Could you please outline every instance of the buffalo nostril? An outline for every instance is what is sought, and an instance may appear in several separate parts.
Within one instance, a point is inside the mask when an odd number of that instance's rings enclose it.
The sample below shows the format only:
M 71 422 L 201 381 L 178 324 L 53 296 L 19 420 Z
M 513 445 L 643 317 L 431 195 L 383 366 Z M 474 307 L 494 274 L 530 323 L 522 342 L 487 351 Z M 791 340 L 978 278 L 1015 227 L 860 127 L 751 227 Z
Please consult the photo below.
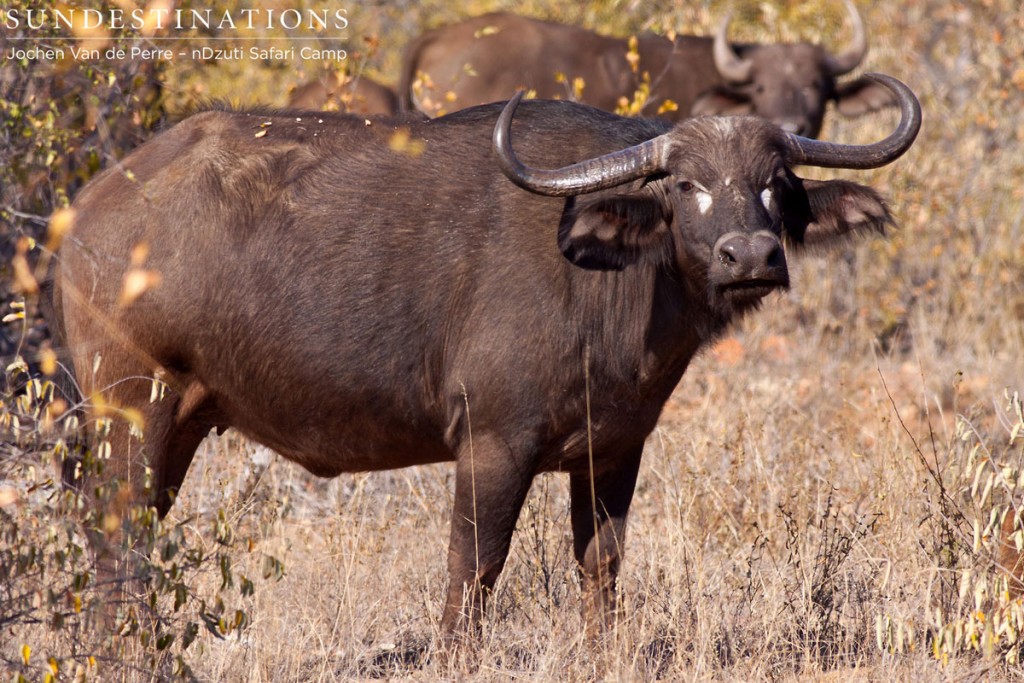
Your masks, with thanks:
M 767 231 L 761 231 L 752 234 L 734 233 L 723 237 L 716 246 L 715 257 L 723 266 L 741 272 L 758 273 L 764 269 L 785 268 L 785 255 L 780 241 L 775 235 Z
M 785 258 L 783 249 L 779 240 L 772 234 L 761 233 L 754 236 L 751 243 L 751 250 L 754 255 L 754 260 L 759 262 L 768 267 L 777 267 L 785 264 Z
M 727 265 L 735 264 L 736 262 L 735 250 L 724 246 L 719 252 L 718 257 L 721 262 Z
M 711 273 L 715 284 L 720 287 L 745 289 L 759 297 L 772 288 L 787 286 L 789 282 L 788 273 L 784 251 L 779 238 L 767 229 L 754 232 L 744 232 L 734 231 L 721 236 L 715 244 Z
M 746 259 L 747 253 L 749 250 L 749 244 L 745 238 L 737 236 L 729 239 L 718 246 L 717 257 L 720 262 L 727 266 L 731 266 Z

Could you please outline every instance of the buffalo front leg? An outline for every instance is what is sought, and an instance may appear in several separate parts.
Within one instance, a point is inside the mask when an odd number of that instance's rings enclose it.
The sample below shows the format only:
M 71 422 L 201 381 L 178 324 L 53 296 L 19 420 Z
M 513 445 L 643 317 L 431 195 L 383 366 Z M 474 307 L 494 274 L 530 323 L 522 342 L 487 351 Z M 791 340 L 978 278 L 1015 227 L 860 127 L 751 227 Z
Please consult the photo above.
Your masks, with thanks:
M 635 488 L 642 446 L 620 458 L 616 467 L 603 470 L 592 478 L 589 472 L 571 474 L 570 480 L 571 514 L 575 556 L 581 574 L 583 598 L 583 613 L 588 637 L 593 639 L 612 626 L 617 615 L 616 602 L 616 586 L 625 538 L 626 518 Z
M 473 443 L 460 448 L 458 456 L 448 561 L 449 587 L 441 624 L 445 639 L 451 644 L 478 628 L 488 594 L 492 589 L 505 563 L 518 516 L 532 481 L 533 470 L 522 465 L 517 453 L 499 436 L 475 436 Z

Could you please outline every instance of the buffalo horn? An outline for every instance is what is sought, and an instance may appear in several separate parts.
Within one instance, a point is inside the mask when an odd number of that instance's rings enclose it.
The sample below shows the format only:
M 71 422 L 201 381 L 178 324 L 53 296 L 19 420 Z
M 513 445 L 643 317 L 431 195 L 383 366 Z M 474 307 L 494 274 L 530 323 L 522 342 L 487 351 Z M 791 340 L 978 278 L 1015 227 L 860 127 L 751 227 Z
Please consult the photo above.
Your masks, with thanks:
M 849 47 L 840 54 L 829 58 L 828 67 L 833 76 L 838 76 L 846 74 L 852 71 L 863 61 L 868 49 L 868 43 L 864 23 L 852 0 L 845 0 L 853 28 L 853 38 Z
M 749 82 L 752 65 L 751 60 L 740 58 L 732 48 L 728 40 L 728 30 L 732 15 L 726 14 L 719 26 L 713 41 L 713 56 L 716 69 L 725 80 L 732 83 L 740 84 Z
M 493 145 L 501 168 L 507 177 L 520 187 L 535 193 L 550 196 L 569 196 L 594 192 L 623 184 L 667 170 L 667 155 L 672 142 L 669 133 L 628 148 L 557 169 L 537 169 L 526 166 L 518 160 L 511 146 L 511 120 L 524 92 L 519 92 L 504 108 L 494 128 Z M 899 80 L 883 74 L 869 73 L 864 76 L 887 87 L 897 96 L 901 119 L 895 131 L 881 141 L 866 145 L 851 145 L 826 142 L 784 132 L 789 162 L 796 164 L 833 168 L 860 169 L 876 168 L 892 162 L 908 150 L 918 135 L 922 119 L 920 104 L 911 90 Z
M 593 192 L 621 185 L 636 179 L 652 175 L 664 169 L 669 140 L 663 135 L 628 148 L 590 159 L 558 169 L 548 170 L 527 167 L 519 161 L 511 147 L 511 123 L 514 113 L 524 94 L 521 90 L 506 105 L 494 127 L 493 144 L 501 169 L 509 179 L 521 187 L 535 193 L 550 196 L 570 196 Z
M 864 169 L 880 167 L 893 161 L 907 151 L 914 141 L 920 128 L 922 117 L 920 105 L 914 93 L 900 81 L 884 74 L 868 73 L 865 77 L 886 86 L 896 95 L 901 114 L 901 120 L 895 131 L 881 141 L 866 145 L 847 145 L 806 138 L 789 133 L 785 134 L 789 149 L 789 159 L 792 163 L 829 168 Z

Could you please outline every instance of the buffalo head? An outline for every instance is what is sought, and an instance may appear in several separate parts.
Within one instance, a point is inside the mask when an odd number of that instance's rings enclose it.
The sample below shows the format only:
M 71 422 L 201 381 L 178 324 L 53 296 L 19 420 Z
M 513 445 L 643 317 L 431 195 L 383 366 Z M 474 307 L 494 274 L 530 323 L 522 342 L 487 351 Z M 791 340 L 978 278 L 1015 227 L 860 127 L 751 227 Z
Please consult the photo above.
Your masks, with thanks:
M 852 37 L 846 50 L 834 56 L 821 46 L 807 43 L 746 45 L 736 48 L 728 42 L 729 15 L 724 16 L 712 43 L 714 64 L 723 83 L 700 97 L 691 108 L 692 115 L 755 114 L 771 121 L 787 132 L 812 137 L 819 135 L 828 102 L 835 101 L 841 114 L 855 116 L 893 103 L 889 91 L 862 77 L 840 85 L 837 78 L 853 71 L 864 60 L 868 47 L 864 24 L 851 0 L 845 0 L 852 24 Z
M 902 114 L 897 130 L 880 142 L 868 145 L 844 145 L 809 139 L 787 132 L 757 117 L 699 118 L 681 122 L 666 133 L 639 145 L 552 171 L 530 168 L 518 161 L 510 145 L 510 123 L 521 94 L 508 104 L 495 129 L 494 142 L 504 173 L 518 185 L 538 194 L 569 197 L 559 230 L 559 245 L 566 257 L 581 267 L 620 269 L 641 260 L 681 272 L 681 281 L 698 293 L 705 290 L 710 308 L 724 319 L 755 306 L 764 295 L 790 284 L 783 241 L 796 245 L 823 243 L 865 230 L 881 231 L 891 219 L 885 203 L 873 189 L 843 180 L 819 181 L 800 179 L 790 168 L 795 164 L 856 169 L 872 168 L 889 163 L 908 149 L 920 128 L 920 107 L 909 88 L 889 76 L 873 74 L 866 78 L 889 89 L 899 101 Z

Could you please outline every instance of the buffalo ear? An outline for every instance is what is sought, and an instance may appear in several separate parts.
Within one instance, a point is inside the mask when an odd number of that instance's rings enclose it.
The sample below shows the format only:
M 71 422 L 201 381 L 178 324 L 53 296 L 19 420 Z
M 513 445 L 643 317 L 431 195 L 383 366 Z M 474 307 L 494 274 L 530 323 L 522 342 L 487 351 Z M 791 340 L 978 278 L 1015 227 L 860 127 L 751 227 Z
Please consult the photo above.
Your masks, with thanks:
M 848 238 L 864 233 L 874 233 L 883 234 L 886 226 L 893 223 L 891 214 L 881 195 L 871 188 L 844 180 L 822 181 L 806 180 L 791 176 L 791 190 L 786 192 L 783 208 L 783 222 L 788 241 L 797 246 L 818 246 L 829 247 Z
M 751 99 L 739 91 L 717 87 L 701 96 L 692 104 L 690 116 L 717 115 L 746 115 L 754 113 L 753 106 Z
M 640 261 L 663 261 L 669 254 L 669 222 L 660 203 L 653 198 L 629 196 L 606 196 L 602 197 L 572 197 L 567 200 L 558 231 L 558 245 L 564 256 L 576 265 L 586 269 L 619 270 L 630 264 Z
M 837 86 L 835 98 L 838 112 L 847 117 L 855 117 L 890 106 L 895 106 L 897 102 L 895 96 L 891 90 L 880 83 L 864 78 L 860 78 Z

